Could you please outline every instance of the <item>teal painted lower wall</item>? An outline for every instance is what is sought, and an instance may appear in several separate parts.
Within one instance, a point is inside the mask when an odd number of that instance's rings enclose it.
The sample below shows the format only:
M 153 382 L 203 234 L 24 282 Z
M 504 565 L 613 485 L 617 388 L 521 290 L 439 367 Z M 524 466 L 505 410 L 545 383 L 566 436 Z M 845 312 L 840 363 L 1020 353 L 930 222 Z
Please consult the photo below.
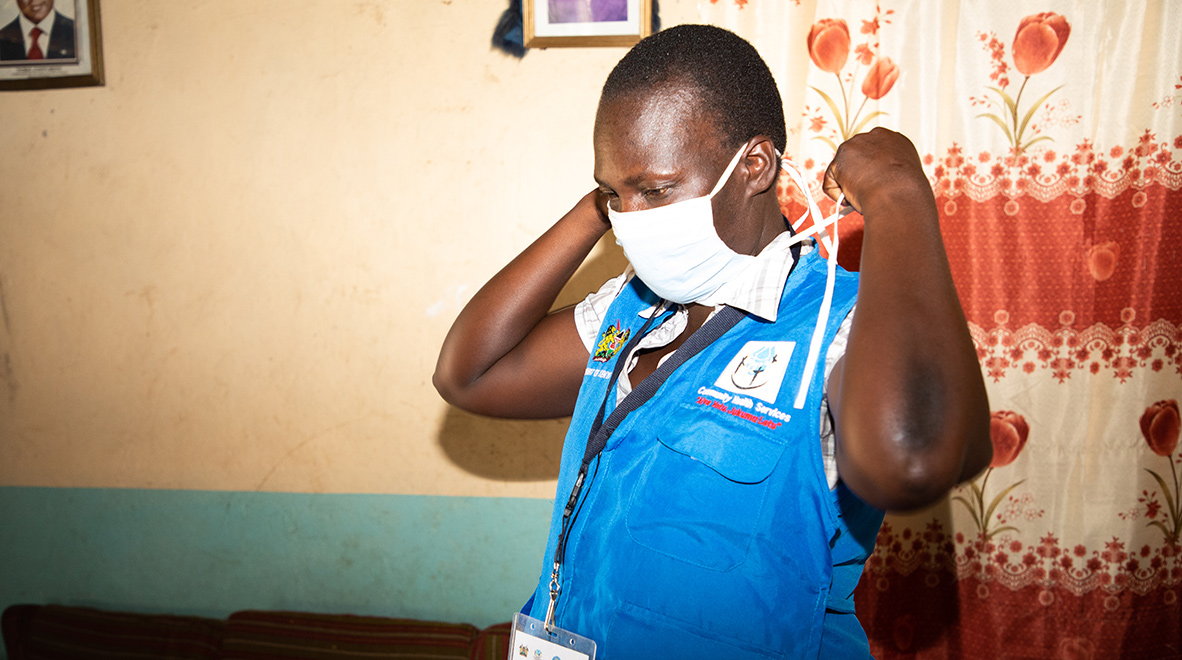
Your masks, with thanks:
M 468 622 L 481 627 L 508 620 L 529 596 L 541 566 L 551 502 L 537 499 L 335 494 L 324 495 L 276 493 L 2 487 L 0 491 L 0 609 L 17 602 L 80 605 L 144 612 L 163 612 L 221 617 L 239 609 L 277 609 L 390 616 Z

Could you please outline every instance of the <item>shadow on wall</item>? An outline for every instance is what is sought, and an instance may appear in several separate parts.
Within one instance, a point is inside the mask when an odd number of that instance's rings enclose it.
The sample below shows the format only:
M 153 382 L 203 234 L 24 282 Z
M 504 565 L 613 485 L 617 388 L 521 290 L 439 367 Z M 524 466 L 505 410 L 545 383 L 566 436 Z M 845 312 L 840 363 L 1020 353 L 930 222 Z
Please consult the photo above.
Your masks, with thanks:
M 439 443 L 451 462 L 467 472 L 482 478 L 500 481 L 543 481 L 557 478 L 563 440 L 569 419 L 547 420 L 509 420 L 489 418 L 471 414 L 454 407 L 449 407 L 440 430 Z
M 562 447 L 569 418 L 549 420 L 510 420 L 490 418 L 472 414 L 449 406 L 439 432 L 438 441 L 447 456 L 455 465 L 472 474 L 484 478 L 503 481 L 537 481 L 557 479 Z M 606 281 L 622 272 L 628 263 L 610 231 L 600 242 L 586 261 L 559 295 L 556 307 L 562 307 L 576 303 Z

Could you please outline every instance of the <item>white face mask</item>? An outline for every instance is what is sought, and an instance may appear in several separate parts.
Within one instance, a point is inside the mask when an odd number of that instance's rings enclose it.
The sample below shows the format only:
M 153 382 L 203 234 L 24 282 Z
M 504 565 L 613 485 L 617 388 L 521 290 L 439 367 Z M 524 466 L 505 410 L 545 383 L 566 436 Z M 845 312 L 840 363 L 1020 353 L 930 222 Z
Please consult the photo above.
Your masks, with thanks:
M 736 154 L 713 189 L 708 195 L 640 211 L 622 212 L 609 208 L 608 213 L 616 238 L 640 280 L 663 299 L 680 304 L 695 302 L 708 305 L 716 304 L 710 299 L 724 285 L 755 261 L 754 257 L 733 252 L 720 238 L 715 228 L 711 201 L 729 179 L 747 147 L 743 145 Z
M 711 200 L 727 182 L 748 146 L 742 145 L 709 195 L 641 211 L 621 212 L 608 208 L 608 213 L 616 238 L 640 280 L 665 300 L 681 304 L 695 302 L 706 305 L 717 304 L 712 298 L 726 284 L 755 262 L 755 257 L 736 253 L 721 240 L 714 226 Z M 802 242 L 815 235 L 828 252 L 826 286 L 798 392 L 793 404 L 796 409 L 803 408 L 811 380 L 817 366 L 832 299 L 838 246 L 836 226 L 838 219 L 853 210 L 844 204 L 844 194 L 839 197 L 835 212 L 827 218 L 823 217 L 803 176 L 803 169 L 786 159 L 781 164 L 802 192 L 807 205 L 805 213 L 792 224 L 796 231 L 811 214 L 815 223 L 808 230 L 796 233 L 790 243 Z M 832 238 L 823 231 L 831 225 L 834 229 Z

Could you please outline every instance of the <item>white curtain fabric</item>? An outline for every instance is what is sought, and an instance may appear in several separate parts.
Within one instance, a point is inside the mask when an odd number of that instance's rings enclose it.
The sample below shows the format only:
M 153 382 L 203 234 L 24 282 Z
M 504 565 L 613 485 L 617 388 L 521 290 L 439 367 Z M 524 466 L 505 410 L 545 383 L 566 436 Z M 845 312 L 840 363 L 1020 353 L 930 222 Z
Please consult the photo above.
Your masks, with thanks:
M 1182 2 L 1056 1 L 1027 2 L 700 0 L 701 19 L 742 34 L 761 51 L 780 84 L 789 128 L 788 155 L 806 168 L 819 196 L 819 180 L 841 139 L 881 124 L 913 139 L 935 190 L 949 258 L 986 378 L 993 415 L 994 465 L 930 510 L 888 517 L 859 589 L 858 606 L 876 657 L 1182 658 L 1182 506 L 1178 403 L 1182 395 Z M 842 228 L 842 264 L 856 269 L 860 227 L 853 221 Z M 782 200 L 789 213 L 800 201 L 787 185 Z

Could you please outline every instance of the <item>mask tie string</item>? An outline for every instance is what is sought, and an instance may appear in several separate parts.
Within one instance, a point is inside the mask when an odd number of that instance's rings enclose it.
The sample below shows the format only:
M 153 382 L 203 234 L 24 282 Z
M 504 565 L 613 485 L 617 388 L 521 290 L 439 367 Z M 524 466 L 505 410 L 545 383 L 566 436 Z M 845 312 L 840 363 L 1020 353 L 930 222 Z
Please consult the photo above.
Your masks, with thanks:
M 795 409 L 803 409 L 809 388 L 819 360 L 821 347 L 827 327 L 827 322 L 831 309 L 835 280 L 839 242 L 837 227 L 838 220 L 853 210 L 851 206 L 844 206 L 844 194 L 839 195 L 835 212 L 829 218 L 824 218 L 809 189 L 797 164 L 787 159 L 782 159 L 782 166 L 801 190 L 808 206 L 806 212 L 792 224 L 795 231 L 810 214 L 815 222 L 809 230 L 799 233 L 794 240 L 803 240 L 807 237 L 816 234 L 819 241 L 828 251 L 826 286 L 797 395 L 793 405 Z M 834 228 L 832 238 L 824 230 L 830 226 Z
M 712 199 L 722 189 L 729 180 L 737 165 L 746 153 L 746 148 L 741 148 L 734 156 L 712 190 L 707 197 Z

